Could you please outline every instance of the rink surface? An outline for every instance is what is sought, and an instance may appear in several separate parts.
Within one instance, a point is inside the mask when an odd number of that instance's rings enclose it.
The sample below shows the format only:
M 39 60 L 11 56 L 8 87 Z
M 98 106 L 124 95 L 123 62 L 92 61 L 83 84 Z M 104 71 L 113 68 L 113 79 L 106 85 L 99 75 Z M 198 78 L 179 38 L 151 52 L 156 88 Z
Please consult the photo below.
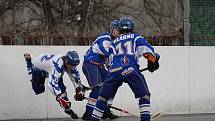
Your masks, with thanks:
M 153 120 L 154 121 L 215 121 L 215 114 L 186 114 L 176 115 L 170 114 L 172 115 L 163 115 L 159 117 L 158 118 Z M 78 119 L 74 120 L 76 119 L 66 118 L 63 118 L 59 119 L 30 119 L 20 120 L 22 119 L 16 120 L 7 120 L 10 121 L 84 121 L 80 119 Z M 140 121 L 140 119 L 133 117 L 120 117 L 120 118 L 114 120 L 110 120 L 108 119 L 102 121 Z

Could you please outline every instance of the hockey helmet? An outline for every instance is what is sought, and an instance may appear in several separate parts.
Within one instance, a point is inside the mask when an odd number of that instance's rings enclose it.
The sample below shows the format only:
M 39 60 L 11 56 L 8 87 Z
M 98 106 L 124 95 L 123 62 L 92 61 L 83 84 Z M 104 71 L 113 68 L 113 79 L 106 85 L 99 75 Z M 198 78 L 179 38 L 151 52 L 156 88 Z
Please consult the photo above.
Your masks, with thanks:
M 75 66 L 77 66 L 80 62 L 80 60 L 77 52 L 75 51 L 68 51 L 66 55 L 66 59 L 68 60 L 68 64 Z

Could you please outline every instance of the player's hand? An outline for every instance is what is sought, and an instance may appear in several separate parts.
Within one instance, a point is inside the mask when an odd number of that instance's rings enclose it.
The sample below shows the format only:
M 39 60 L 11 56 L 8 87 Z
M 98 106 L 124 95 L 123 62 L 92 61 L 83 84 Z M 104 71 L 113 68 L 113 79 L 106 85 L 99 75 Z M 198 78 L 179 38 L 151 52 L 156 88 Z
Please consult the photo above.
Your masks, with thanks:
M 83 92 L 81 87 L 80 86 L 76 88 L 76 94 L 74 95 L 74 99 L 77 101 L 83 101 L 84 99 L 84 92 Z
M 159 62 L 157 61 L 153 63 L 154 62 L 148 61 L 148 69 L 150 72 L 154 72 L 155 70 L 159 69 Z
M 82 91 L 85 92 L 89 90 L 91 90 L 93 89 L 84 85 L 82 85 Z
M 157 52 L 156 54 L 155 52 L 156 60 L 154 63 L 150 61 L 148 61 L 148 69 L 150 72 L 154 72 L 155 70 L 159 69 L 159 62 L 158 62 L 160 58 L 160 56 Z

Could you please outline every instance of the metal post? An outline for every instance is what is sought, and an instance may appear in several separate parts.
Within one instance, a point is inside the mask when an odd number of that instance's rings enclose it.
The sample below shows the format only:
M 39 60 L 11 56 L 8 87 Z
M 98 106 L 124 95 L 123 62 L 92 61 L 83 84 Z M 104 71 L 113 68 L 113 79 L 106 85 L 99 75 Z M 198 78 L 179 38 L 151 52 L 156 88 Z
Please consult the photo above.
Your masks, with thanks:
M 190 44 L 189 40 L 190 28 L 191 26 L 189 21 L 190 13 L 190 0 L 185 0 L 184 7 L 184 44 L 185 46 L 189 46 Z

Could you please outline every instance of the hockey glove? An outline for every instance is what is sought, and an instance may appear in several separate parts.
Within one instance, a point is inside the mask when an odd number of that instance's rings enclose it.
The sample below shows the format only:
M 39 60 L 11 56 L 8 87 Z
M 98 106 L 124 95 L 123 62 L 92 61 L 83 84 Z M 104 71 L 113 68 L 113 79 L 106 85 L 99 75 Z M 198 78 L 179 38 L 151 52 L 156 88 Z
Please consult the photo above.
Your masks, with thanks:
M 82 91 L 85 92 L 89 90 L 91 90 L 93 89 L 84 85 L 82 85 Z
M 76 94 L 74 95 L 74 99 L 77 101 L 83 101 L 84 99 L 84 92 L 81 90 L 83 90 L 80 86 L 76 88 Z
M 154 72 L 155 70 L 159 69 L 159 61 L 158 63 L 160 56 L 157 52 L 156 54 L 155 52 L 156 60 L 154 63 L 150 61 L 148 61 L 148 69 L 150 72 Z

